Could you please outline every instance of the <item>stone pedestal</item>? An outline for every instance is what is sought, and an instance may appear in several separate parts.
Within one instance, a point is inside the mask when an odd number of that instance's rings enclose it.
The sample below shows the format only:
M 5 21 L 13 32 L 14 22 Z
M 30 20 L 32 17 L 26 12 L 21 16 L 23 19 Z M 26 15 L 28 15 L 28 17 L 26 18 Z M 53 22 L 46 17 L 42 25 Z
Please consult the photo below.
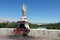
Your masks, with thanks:
M 18 28 L 19 26 L 19 25 L 24 26 L 29 29 L 31 29 L 29 27 L 29 23 L 25 21 L 18 21 Z
M 19 23 L 18 28 L 20 26 L 24 26 L 28 29 L 30 30 L 29 24 L 26 17 L 26 7 L 23 3 L 22 10 L 22 16 L 20 21 L 17 22 Z

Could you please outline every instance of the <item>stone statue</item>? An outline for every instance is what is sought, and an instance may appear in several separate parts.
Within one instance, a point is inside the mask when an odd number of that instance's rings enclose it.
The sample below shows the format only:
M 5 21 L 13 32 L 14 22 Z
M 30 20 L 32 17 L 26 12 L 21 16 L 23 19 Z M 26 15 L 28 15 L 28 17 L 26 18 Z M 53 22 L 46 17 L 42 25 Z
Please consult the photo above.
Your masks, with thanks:
M 29 35 L 27 34 L 31 31 L 30 30 L 29 24 L 26 17 L 26 7 L 23 3 L 22 10 L 22 16 L 20 21 L 18 21 L 18 25 L 19 24 L 16 29 L 13 30 L 13 33 L 17 34 L 21 34 L 21 33 L 24 35 Z M 22 33 L 22 32 L 23 32 L 24 33 Z
M 25 16 L 26 14 L 26 7 L 23 3 L 22 10 L 22 15 Z

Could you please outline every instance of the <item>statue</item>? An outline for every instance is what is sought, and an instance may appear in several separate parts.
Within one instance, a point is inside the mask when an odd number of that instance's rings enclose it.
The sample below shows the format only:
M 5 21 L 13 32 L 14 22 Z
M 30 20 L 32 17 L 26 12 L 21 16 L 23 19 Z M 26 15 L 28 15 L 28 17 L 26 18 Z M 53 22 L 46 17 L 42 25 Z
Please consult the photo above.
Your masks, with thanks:
M 13 32 L 15 35 L 20 34 L 24 35 L 22 36 L 27 36 L 30 31 L 29 23 L 28 22 L 26 16 L 26 7 L 23 3 L 22 10 L 22 17 L 20 21 L 18 21 L 18 25 L 16 29 L 13 30 Z
M 23 3 L 22 9 L 22 13 L 24 14 L 21 15 L 25 16 L 26 14 L 26 7 Z

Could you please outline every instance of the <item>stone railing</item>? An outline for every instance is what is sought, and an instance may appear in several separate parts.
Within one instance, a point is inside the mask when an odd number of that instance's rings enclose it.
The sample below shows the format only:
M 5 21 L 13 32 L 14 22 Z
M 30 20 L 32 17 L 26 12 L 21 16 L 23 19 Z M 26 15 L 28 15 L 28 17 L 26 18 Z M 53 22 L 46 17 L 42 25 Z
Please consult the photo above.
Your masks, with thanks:
M 30 33 L 29 34 L 30 36 L 39 37 L 39 38 L 48 40 L 49 39 L 56 40 L 60 40 L 60 30 L 43 30 L 31 29 Z
M 31 29 L 29 35 L 28 33 L 29 36 L 38 37 L 42 39 L 44 38 L 44 39 L 48 40 L 49 39 L 60 40 L 60 30 L 45 30 L 35 29 Z M 12 35 L 12 32 L 14 28 L 0 28 L 0 36 L 5 35 Z

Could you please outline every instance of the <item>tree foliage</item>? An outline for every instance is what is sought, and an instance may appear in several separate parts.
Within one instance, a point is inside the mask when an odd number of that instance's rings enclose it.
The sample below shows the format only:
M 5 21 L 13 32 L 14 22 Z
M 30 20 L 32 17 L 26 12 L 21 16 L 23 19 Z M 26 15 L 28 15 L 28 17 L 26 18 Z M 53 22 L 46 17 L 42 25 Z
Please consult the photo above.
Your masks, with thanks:
M 30 28 L 39 28 L 40 27 L 50 29 L 60 29 L 60 23 L 48 24 L 39 25 L 35 24 L 29 23 Z M 0 24 L 0 28 L 15 28 L 19 25 L 18 24 L 17 22 L 9 22 L 3 23 L 5 22 L 1 23 Z
M 9 23 L 5 22 L 7 23 L 0 23 L 0 28 L 16 28 L 18 24 L 16 23 L 18 22 L 7 22 Z

